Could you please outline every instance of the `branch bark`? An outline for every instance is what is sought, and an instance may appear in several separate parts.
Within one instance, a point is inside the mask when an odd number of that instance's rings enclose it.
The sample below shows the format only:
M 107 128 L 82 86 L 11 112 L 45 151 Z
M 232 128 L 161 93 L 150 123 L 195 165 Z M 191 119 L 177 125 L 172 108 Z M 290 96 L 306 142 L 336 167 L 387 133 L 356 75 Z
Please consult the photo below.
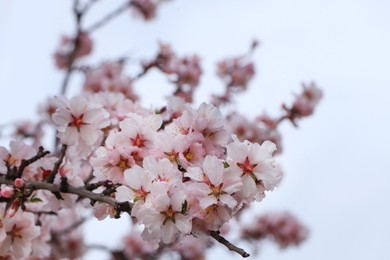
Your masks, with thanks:
M 102 194 L 92 192 L 87 190 L 83 187 L 75 187 L 71 185 L 66 185 L 66 189 L 64 189 L 63 185 L 44 182 L 29 181 L 25 181 L 25 185 L 28 189 L 35 190 L 46 190 L 50 191 L 54 193 L 69 193 L 77 195 L 83 198 L 87 198 L 94 202 L 101 202 L 110 205 L 116 209 L 117 213 L 116 217 L 119 217 L 120 212 L 126 212 L 131 216 L 131 211 L 133 204 L 128 202 L 124 203 L 117 202 L 116 200 L 109 196 L 106 196 Z M 6 179 L 5 176 L 0 176 L 0 184 L 4 184 L 14 186 L 14 181 Z
M 214 238 L 217 241 L 225 246 L 230 250 L 235 252 L 239 254 L 243 257 L 245 258 L 250 256 L 251 255 L 244 250 L 243 249 L 236 246 L 231 243 L 223 237 L 220 235 L 219 231 L 210 231 L 210 236 Z

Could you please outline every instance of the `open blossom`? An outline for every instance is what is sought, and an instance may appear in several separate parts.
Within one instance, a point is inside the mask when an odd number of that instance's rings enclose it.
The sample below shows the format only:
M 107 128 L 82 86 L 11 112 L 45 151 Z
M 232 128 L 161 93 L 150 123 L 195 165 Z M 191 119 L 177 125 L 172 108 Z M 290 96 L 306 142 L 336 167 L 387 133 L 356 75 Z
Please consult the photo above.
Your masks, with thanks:
M 6 217 L 2 218 L 3 214 L 1 212 L 0 221 L 0 256 L 6 257 L 7 256 L 11 256 L 11 258 L 21 259 L 26 257 L 30 254 L 32 249 L 31 244 L 33 239 L 39 236 L 40 232 L 40 227 L 35 225 L 35 218 L 34 214 L 26 212 L 20 210 L 11 218 Z
M 251 143 L 248 141 L 241 142 L 235 138 L 234 142 L 229 144 L 227 147 L 227 153 L 229 168 L 231 172 L 239 175 L 242 179 L 243 185 L 242 189 L 238 192 L 238 196 L 245 202 L 249 202 L 254 199 L 260 200 L 264 195 L 264 190 L 272 190 L 280 181 L 281 177 L 281 173 L 275 163 L 272 155 L 276 148 L 275 144 L 269 141 L 265 141 L 261 146 L 257 143 Z
M 203 184 L 202 187 L 198 186 L 198 187 L 204 195 L 200 199 L 199 203 L 201 208 L 204 209 L 210 206 L 219 202 L 229 207 L 230 208 L 234 208 L 238 202 L 230 195 L 240 190 L 242 186 L 241 178 L 239 176 L 230 174 L 225 172 L 224 168 L 223 161 L 214 156 L 207 156 L 203 163 L 202 169 L 197 167 L 195 168 L 189 168 L 185 175 L 195 181 L 201 182 Z
M 90 162 L 94 170 L 93 174 L 99 181 L 109 180 L 115 183 L 124 183 L 124 171 L 130 168 L 135 164 L 135 160 L 132 154 L 135 150 L 134 148 L 129 146 L 124 149 L 118 149 L 116 140 L 118 136 L 116 131 L 112 131 L 108 136 L 105 142 L 105 145 L 98 148 L 94 153 L 90 160 Z
M 0 146 L 0 173 L 5 174 L 7 171 L 7 164 L 9 168 L 15 167 L 19 167 L 23 159 L 24 160 L 29 159 L 35 155 L 36 155 L 36 150 L 32 147 L 31 146 L 26 144 L 22 141 L 11 141 L 10 144 L 10 151 L 9 151 L 5 148 L 6 147 Z
M 64 98 L 61 99 L 60 106 L 53 115 L 53 120 L 59 133 L 58 136 L 63 144 L 71 146 L 79 144 L 92 145 L 95 143 L 102 134 L 102 129 L 108 126 L 109 122 L 108 120 L 109 114 L 102 107 L 92 105 L 84 96 L 76 96 L 70 99 Z
M 187 214 L 188 208 L 188 203 L 186 199 L 186 193 L 182 190 L 178 190 L 175 192 L 168 192 L 168 185 L 163 182 L 153 183 L 151 190 L 151 194 L 143 207 L 137 211 L 136 217 L 140 223 L 145 225 L 145 229 L 142 235 L 147 240 L 161 241 L 166 244 L 174 242 L 178 238 L 190 233 L 192 226 L 191 220 L 193 216 Z

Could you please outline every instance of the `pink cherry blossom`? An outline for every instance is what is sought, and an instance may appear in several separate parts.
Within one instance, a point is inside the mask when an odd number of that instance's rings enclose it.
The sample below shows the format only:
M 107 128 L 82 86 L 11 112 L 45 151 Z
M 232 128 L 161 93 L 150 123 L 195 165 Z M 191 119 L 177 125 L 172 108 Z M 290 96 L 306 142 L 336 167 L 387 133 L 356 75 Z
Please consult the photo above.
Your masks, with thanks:
M 190 233 L 192 226 L 191 222 L 192 216 L 186 214 L 187 210 L 187 204 L 185 192 L 181 190 L 169 195 L 167 188 L 168 186 L 164 183 L 160 182 L 152 185 L 151 191 L 151 195 L 145 203 L 145 206 L 139 209 L 136 216 L 139 222 L 145 225 L 145 229 L 143 233 L 143 237 L 148 240 L 161 241 L 166 244 L 174 242 L 178 238 Z
M 93 145 L 102 134 L 102 129 L 109 124 L 108 120 L 109 114 L 102 108 L 98 104 L 96 105 L 89 103 L 85 97 L 81 96 L 77 96 L 70 99 L 64 98 L 61 99 L 61 105 L 53 115 L 53 120 L 59 133 L 58 136 L 63 144 L 73 146 L 78 144 Z
M 239 176 L 230 174 L 225 172 L 223 162 L 214 156 L 206 156 L 202 168 L 189 168 L 184 176 L 191 178 L 192 180 L 200 182 L 204 184 L 201 190 L 204 197 L 201 197 L 199 202 L 202 209 L 204 209 L 214 204 L 220 203 L 229 207 L 230 208 L 234 208 L 238 202 L 230 195 L 240 190 L 242 186 L 241 178 Z
M 29 159 L 35 155 L 37 153 L 35 149 L 29 145 L 28 145 L 22 141 L 11 141 L 10 144 L 10 148 L 9 152 L 5 147 L 0 146 L 0 173 L 6 174 L 7 169 L 6 165 L 10 168 L 15 167 L 19 167 L 23 159 L 24 160 Z
M 269 141 L 265 141 L 261 146 L 257 143 L 251 143 L 248 141 L 241 142 L 235 138 L 234 142 L 229 144 L 227 147 L 227 151 L 229 170 L 234 174 L 238 174 L 242 177 L 243 186 L 238 195 L 242 199 L 247 202 L 250 202 L 253 198 L 261 199 L 263 196 L 263 189 L 267 190 L 271 190 L 280 182 L 281 174 L 274 161 L 272 155 L 276 148 L 275 144 Z
M 32 252 L 31 243 L 33 239 L 39 236 L 40 232 L 40 227 L 35 225 L 35 218 L 34 214 L 26 212 L 21 211 L 17 211 L 15 215 L 11 218 L 0 218 L 0 256 L 10 256 L 19 259 L 27 257 Z

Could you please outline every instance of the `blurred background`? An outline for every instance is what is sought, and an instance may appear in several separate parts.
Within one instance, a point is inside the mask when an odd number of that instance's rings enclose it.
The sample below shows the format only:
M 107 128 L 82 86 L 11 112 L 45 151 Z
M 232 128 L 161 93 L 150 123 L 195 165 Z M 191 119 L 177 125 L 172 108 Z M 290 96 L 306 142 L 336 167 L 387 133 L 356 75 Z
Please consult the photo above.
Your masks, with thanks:
M 302 246 L 281 251 L 273 244 L 265 244 L 256 259 L 278 260 L 283 259 L 317 260 L 340 259 L 390 259 L 390 157 L 390 2 L 383 0 L 272 0 L 196 0 L 173 0 L 158 8 L 157 18 L 147 23 L 135 17 L 131 11 L 126 12 L 101 29 L 93 33 L 94 51 L 88 62 L 98 62 L 108 58 L 130 57 L 130 64 L 137 65 L 143 58 L 151 58 L 157 53 L 159 41 L 172 44 L 172 48 L 180 55 L 200 54 L 204 72 L 195 103 L 209 100 L 209 93 L 222 93 L 224 85 L 215 75 L 217 61 L 246 53 L 253 39 L 259 39 L 260 45 L 253 56 L 257 72 L 247 92 L 237 97 L 234 107 L 252 119 L 266 109 L 271 115 L 278 115 L 282 102 L 291 103 L 294 98 L 293 94 L 301 91 L 301 83 L 314 81 L 324 90 L 324 97 L 313 116 L 301 121 L 298 130 L 286 122 L 282 126 L 284 152 L 278 158 L 285 173 L 281 186 L 255 206 L 256 213 L 287 210 L 298 216 L 310 229 L 310 237 Z M 59 43 L 61 35 L 75 33 L 70 0 L 9 1 L 0 0 L 0 125 L 14 120 L 36 118 L 37 105 L 45 101 L 48 96 L 58 94 L 64 74 L 54 67 L 52 55 Z M 164 105 L 164 97 L 174 89 L 160 73 L 153 72 L 134 87 L 146 107 Z M 125 233 L 126 219 L 102 222 L 90 221 L 85 233 L 87 241 L 115 246 L 120 243 L 120 235 Z M 88 26 L 123 2 L 118 0 L 100 0 L 83 21 Z M 208 254 L 209 258 L 240 259 L 220 245 Z M 78 92 L 80 78 L 73 77 L 68 92 L 69 96 Z M 85 259 L 104 259 L 107 257 L 98 251 Z

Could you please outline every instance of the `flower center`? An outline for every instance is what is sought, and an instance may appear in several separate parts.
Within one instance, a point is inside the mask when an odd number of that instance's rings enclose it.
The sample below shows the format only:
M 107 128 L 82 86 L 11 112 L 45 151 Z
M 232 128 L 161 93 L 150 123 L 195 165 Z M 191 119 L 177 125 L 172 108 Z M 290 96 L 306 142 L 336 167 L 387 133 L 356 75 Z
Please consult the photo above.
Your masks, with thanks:
M 132 145 L 137 147 L 141 148 L 145 147 L 145 142 L 146 140 L 141 137 L 140 134 L 137 134 L 135 138 L 130 138 Z
M 76 127 L 77 131 L 80 132 L 80 130 L 81 126 L 87 124 L 83 122 L 83 118 L 84 114 L 83 114 L 78 117 L 77 117 L 73 115 L 72 116 L 72 121 L 67 125 L 71 127 Z
M 122 169 L 123 172 L 125 170 L 131 168 L 131 165 L 128 159 L 123 157 L 124 156 L 120 156 L 120 159 L 116 166 Z
M 183 154 L 184 156 L 187 161 L 191 161 L 192 157 L 193 159 L 193 154 L 191 152 L 189 147 L 186 151 L 185 150 Z
M 243 175 L 248 174 L 253 174 L 253 172 L 254 168 L 258 165 L 256 164 L 251 164 L 248 157 L 246 157 L 245 161 L 242 163 L 237 163 L 237 166 L 242 169 Z
M 165 218 L 163 222 L 163 225 L 165 225 L 168 220 L 170 220 L 174 223 L 175 223 L 175 219 L 174 217 L 177 212 L 173 211 L 171 206 L 170 205 L 167 211 L 159 212 L 163 215 L 165 215 Z

